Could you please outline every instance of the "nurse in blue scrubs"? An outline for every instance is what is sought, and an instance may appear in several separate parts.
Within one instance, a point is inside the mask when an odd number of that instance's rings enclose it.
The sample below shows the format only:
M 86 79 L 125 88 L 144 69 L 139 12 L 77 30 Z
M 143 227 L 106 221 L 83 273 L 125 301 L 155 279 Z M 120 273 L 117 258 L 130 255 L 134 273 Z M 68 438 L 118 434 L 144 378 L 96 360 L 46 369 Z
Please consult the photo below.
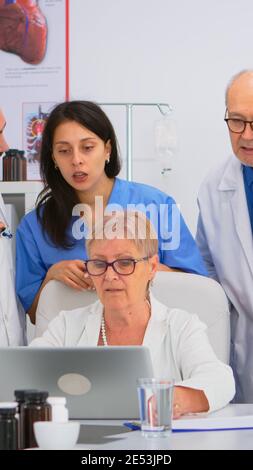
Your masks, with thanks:
M 77 290 L 92 289 L 93 284 L 83 264 L 86 257 L 84 238 L 88 236 L 87 227 L 99 217 L 103 217 L 103 211 L 130 209 L 142 210 L 150 218 L 157 230 L 159 242 L 159 270 L 176 270 L 205 275 L 205 267 L 194 241 L 174 201 L 170 196 L 151 186 L 127 181 L 117 177 L 120 171 L 120 161 L 115 133 L 111 123 L 101 108 L 92 102 L 82 101 L 74 101 L 58 104 L 51 113 L 44 130 L 41 149 L 41 174 L 46 186 L 39 196 L 36 209 L 24 216 L 17 230 L 17 241 L 16 290 L 26 312 L 30 315 L 31 321 L 35 324 L 35 313 L 41 289 L 51 280 L 58 280 Z

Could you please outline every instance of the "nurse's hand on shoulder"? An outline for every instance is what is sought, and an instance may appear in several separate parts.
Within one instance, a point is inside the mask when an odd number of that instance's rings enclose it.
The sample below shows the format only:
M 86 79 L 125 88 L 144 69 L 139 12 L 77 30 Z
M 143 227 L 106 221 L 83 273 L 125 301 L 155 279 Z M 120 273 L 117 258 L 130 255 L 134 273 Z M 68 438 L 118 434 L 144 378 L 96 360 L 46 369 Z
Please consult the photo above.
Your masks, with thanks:
M 158 263 L 157 267 L 157 271 L 163 271 L 178 272 L 182 272 L 182 270 L 174 268 L 170 268 L 170 267 L 161 263 Z
M 89 275 L 85 271 L 84 261 L 78 260 L 66 260 L 53 264 L 49 269 L 46 276 L 46 280 L 47 282 L 54 279 L 60 281 L 69 286 L 77 290 L 94 290 L 93 282 Z

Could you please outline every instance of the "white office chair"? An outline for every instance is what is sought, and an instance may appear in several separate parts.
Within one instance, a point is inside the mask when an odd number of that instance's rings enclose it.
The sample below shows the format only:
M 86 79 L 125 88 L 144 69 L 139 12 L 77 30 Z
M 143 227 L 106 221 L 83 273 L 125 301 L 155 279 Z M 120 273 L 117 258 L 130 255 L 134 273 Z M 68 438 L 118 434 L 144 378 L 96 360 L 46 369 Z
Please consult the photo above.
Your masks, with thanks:
M 229 364 L 230 344 L 230 316 L 228 300 L 224 291 L 220 284 L 214 280 L 203 276 L 193 274 L 177 272 L 158 272 L 153 282 L 152 291 L 157 299 L 169 307 L 177 307 L 198 315 L 199 319 L 207 325 L 207 334 L 210 342 L 218 358 L 224 362 Z
M 229 309 L 226 296 L 220 285 L 214 280 L 199 275 L 174 272 L 158 272 L 153 282 L 152 291 L 158 300 L 171 308 L 176 307 L 186 310 L 191 313 L 196 313 L 199 317 L 208 327 L 207 332 L 210 342 L 218 357 L 227 364 L 229 360 L 230 336 L 230 328 Z M 96 292 L 84 291 L 76 291 L 57 281 L 50 281 L 44 288 L 41 293 L 36 314 L 36 327 L 35 336 L 41 336 L 47 327 L 48 323 L 62 310 L 68 310 L 87 305 L 95 301 L 97 298 Z
M 92 291 L 77 291 L 56 280 L 52 280 L 46 284 L 46 286 L 42 289 L 37 308 L 36 314 L 35 337 L 41 336 L 47 328 L 49 322 L 63 310 L 69 310 L 88 305 L 95 302 L 98 298 L 96 292 Z

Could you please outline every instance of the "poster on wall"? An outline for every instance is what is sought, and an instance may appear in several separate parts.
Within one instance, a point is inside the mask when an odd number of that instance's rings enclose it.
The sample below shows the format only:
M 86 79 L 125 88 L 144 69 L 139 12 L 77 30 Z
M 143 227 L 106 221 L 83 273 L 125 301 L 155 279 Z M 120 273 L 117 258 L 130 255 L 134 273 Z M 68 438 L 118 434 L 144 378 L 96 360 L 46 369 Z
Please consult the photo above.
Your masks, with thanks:
M 68 6 L 69 0 L 0 0 L 0 105 L 7 120 L 6 137 L 10 147 L 24 150 L 27 163 L 27 180 L 40 180 L 39 164 L 41 137 L 46 117 L 55 104 L 68 98 Z
M 23 103 L 23 149 L 25 152 L 27 163 L 27 180 L 35 180 L 39 178 L 40 172 L 40 152 L 43 129 L 44 129 L 45 123 L 50 111 L 56 103 L 41 103 Z

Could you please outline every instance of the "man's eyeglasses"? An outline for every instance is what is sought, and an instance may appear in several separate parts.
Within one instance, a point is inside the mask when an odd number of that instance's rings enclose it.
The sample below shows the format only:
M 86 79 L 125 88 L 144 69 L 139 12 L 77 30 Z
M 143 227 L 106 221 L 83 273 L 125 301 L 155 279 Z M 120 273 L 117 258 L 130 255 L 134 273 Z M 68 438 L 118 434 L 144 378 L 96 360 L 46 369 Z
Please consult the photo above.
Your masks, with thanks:
M 226 117 L 227 113 L 227 109 L 226 111 L 224 121 L 226 122 L 228 127 L 231 132 L 240 134 L 244 132 L 247 124 L 250 124 L 251 129 L 253 132 L 253 121 L 249 121 L 241 119 L 235 118 L 230 118 Z
M 102 260 L 97 259 L 89 260 L 85 261 L 86 271 L 92 276 L 99 276 L 104 274 L 107 270 L 110 265 L 116 273 L 122 275 L 131 275 L 135 270 L 136 265 L 138 262 L 148 260 L 149 258 L 147 255 L 146 257 L 135 259 L 130 258 L 113 260 L 113 262 L 109 262 Z

